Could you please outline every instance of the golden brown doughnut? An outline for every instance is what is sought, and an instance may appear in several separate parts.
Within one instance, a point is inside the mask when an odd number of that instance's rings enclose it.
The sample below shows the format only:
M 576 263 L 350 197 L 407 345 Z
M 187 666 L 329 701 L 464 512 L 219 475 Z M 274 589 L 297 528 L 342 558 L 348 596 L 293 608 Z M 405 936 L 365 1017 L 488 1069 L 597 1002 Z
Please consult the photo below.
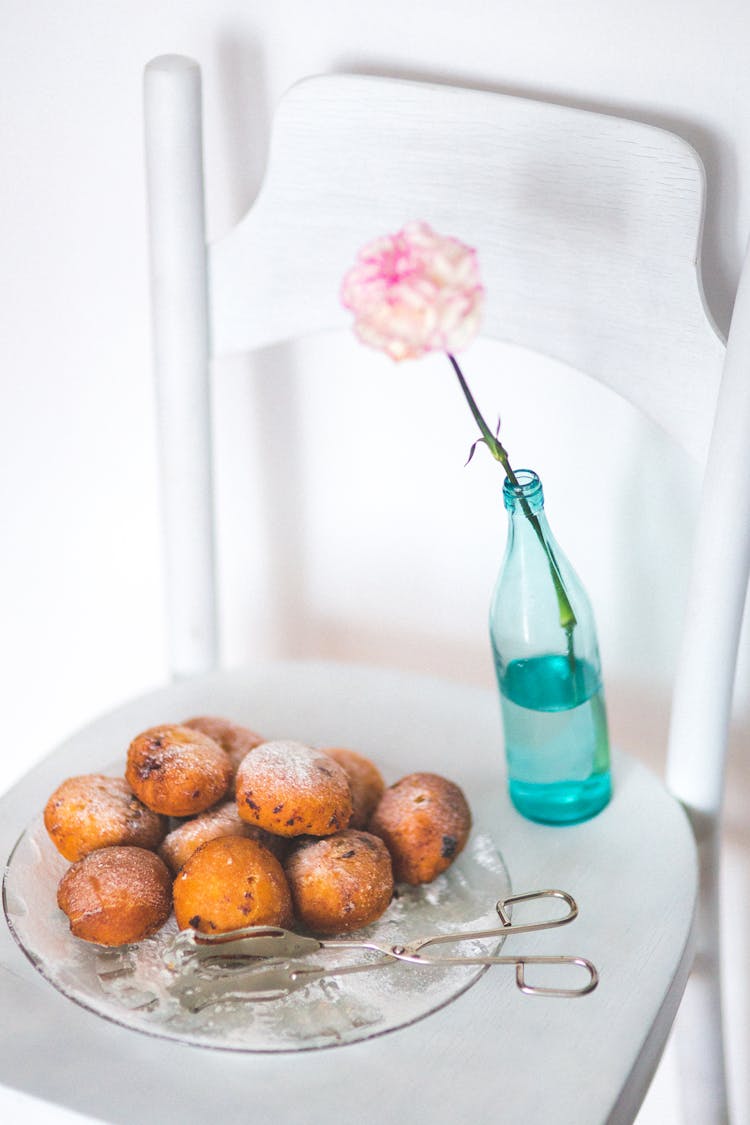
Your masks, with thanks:
M 148 808 L 137 799 L 124 779 L 93 774 L 68 778 L 51 794 L 44 811 L 44 822 L 48 833 L 59 852 L 69 861 L 76 861 L 93 851 L 107 846 L 131 845 L 154 850 L 165 836 L 168 826 L 167 819 Z
M 269 849 L 281 861 L 287 850 L 287 842 L 278 836 L 273 836 L 262 829 L 241 820 L 234 800 L 223 803 L 189 820 L 182 822 L 167 835 L 159 849 L 159 855 L 176 874 L 197 848 L 211 839 L 231 835 L 255 839 Z
M 368 759 L 352 750 L 344 748 L 325 748 L 324 752 L 335 760 L 346 772 L 352 792 L 353 812 L 349 827 L 357 829 L 365 829 L 373 812 L 380 800 L 385 788 L 383 777 L 377 767 Z
M 368 833 L 350 829 L 325 838 L 302 843 L 288 858 L 285 868 L 291 891 L 296 916 L 311 932 L 323 934 L 343 933 L 362 928 L 381 916 L 391 901 L 394 883 L 390 856 L 382 840 Z
M 192 928 L 203 933 L 222 933 L 248 926 L 258 925 L 289 926 L 292 921 L 292 903 L 287 881 L 279 861 L 265 848 L 255 840 L 238 836 L 225 836 L 208 841 L 196 850 L 183 866 L 174 883 L 174 906 L 176 919 L 180 929 Z
M 154 933 L 165 923 L 171 911 L 171 876 L 162 860 L 154 853 L 138 847 L 117 846 L 103 848 L 90 853 L 70 867 L 59 884 L 57 897 L 58 905 L 69 918 L 71 931 L 76 937 L 105 946 L 116 946 L 137 942 Z
M 229 756 L 232 763 L 234 776 L 241 761 L 248 752 L 266 740 L 255 732 L 223 718 L 208 716 L 200 716 L 185 721 L 182 725 L 202 732 L 207 735 L 220 745 Z
M 461 789 L 451 781 L 432 773 L 413 773 L 386 790 L 370 822 L 370 831 L 383 839 L 391 855 L 396 880 L 415 885 L 429 882 L 449 867 L 465 846 L 471 827 L 471 813 Z
M 239 813 L 243 820 L 256 824 L 274 834 L 289 837 L 303 835 L 326 836 L 347 827 L 352 815 L 352 795 L 347 775 L 340 765 L 326 754 L 294 741 L 273 741 L 262 744 L 245 757 L 237 773 L 236 794 Z
M 179 725 L 162 725 L 150 729 L 137 736 L 128 749 L 126 775 L 128 783 L 143 803 L 156 812 L 177 817 L 194 815 L 207 809 L 225 796 L 231 782 L 232 768 L 228 755 L 214 740 L 199 731 Z

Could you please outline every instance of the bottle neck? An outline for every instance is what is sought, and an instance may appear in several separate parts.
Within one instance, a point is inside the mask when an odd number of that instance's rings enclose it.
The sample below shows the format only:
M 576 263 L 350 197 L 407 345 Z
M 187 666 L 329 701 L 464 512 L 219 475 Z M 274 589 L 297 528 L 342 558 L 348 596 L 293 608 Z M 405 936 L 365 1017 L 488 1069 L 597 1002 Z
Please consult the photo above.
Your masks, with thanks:
M 515 473 L 517 484 L 512 483 L 507 477 L 503 486 L 503 501 L 509 517 L 509 546 L 513 539 L 530 537 L 541 544 L 549 539 L 550 531 L 544 509 L 544 496 L 541 482 L 535 471 L 522 469 Z
M 506 549 L 505 568 L 513 570 L 542 567 L 545 573 L 545 579 L 554 591 L 557 603 L 559 624 L 566 635 L 569 659 L 574 660 L 572 639 L 577 620 L 566 589 L 560 563 L 563 557 L 550 531 L 544 511 L 544 501 L 541 483 L 536 473 L 530 470 L 520 470 L 515 473 L 516 483 L 506 479 L 503 489 L 504 502 L 509 514 L 509 532 Z
M 504 505 L 510 516 L 521 513 L 526 516 L 543 514 L 544 500 L 542 485 L 538 475 L 531 470 L 521 469 L 515 473 L 517 483 L 513 483 L 507 476 L 503 486 L 503 497 Z

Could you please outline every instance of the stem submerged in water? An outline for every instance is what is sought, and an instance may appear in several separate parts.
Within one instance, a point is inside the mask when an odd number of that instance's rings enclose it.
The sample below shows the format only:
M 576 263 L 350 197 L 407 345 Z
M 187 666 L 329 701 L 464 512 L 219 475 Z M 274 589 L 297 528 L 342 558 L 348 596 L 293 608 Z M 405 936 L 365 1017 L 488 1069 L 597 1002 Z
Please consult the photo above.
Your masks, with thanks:
M 573 641 L 573 631 L 577 623 L 576 618 L 568 597 L 557 562 L 544 536 L 539 521 L 523 495 L 519 495 L 520 504 L 548 558 L 549 566 L 558 604 L 560 625 L 566 634 L 568 660 L 572 666 L 574 662 Z M 465 397 L 485 443 L 495 459 L 502 464 L 504 471 L 514 487 L 520 489 L 519 481 L 511 466 L 507 452 L 497 436 L 488 427 L 475 401 L 456 359 L 451 353 L 447 353 Z

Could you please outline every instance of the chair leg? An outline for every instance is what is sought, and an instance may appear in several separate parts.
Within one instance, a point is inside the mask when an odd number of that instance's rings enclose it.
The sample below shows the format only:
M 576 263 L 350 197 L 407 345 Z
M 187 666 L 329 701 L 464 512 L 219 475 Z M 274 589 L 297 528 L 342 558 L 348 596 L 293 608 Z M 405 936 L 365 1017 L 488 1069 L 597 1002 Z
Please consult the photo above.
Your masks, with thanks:
M 687 1125 L 728 1125 L 729 1119 L 725 1071 L 721 997 L 719 903 L 719 841 L 715 818 L 687 809 L 696 836 L 700 866 L 700 890 L 695 923 L 695 961 L 675 1025 L 675 1034 L 683 1118 Z

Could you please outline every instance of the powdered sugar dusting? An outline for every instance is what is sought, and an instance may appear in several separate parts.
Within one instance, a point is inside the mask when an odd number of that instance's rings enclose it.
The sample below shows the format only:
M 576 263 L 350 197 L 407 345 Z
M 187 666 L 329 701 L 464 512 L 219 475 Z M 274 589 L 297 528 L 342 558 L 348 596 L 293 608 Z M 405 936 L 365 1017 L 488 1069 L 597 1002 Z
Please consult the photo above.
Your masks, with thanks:
M 208 808 L 225 795 L 233 773 L 232 765 L 228 755 L 217 742 L 202 732 L 178 725 L 162 725 L 142 732 L 130 744 L 127 755 L 126 778 L 136 795 L 147 805 L 156 811 L 175 816 L 191 815 Z
M 216 741 L 225 751 L 229 756 L 235 772 L 246 754 L 265 741 L 261 735 L 254 731 L 225 719 L 213 716 L 199 716 L 186 721 L 181 725 L 200 731 Z
M 320 763 L 330 764 L 328 756 L 300 742 L 292 740 L 276 740 L 261 744 L 253 750 L 252 755 L 243 761 L 238 772 L 238 783 L 247 778 L 272 778 L 278 785 L 292 789 L 300 794 L 306 791 L 314 792 L 320 782 Z
M 325 836 L 348 826 L 352 812 L 351 788 L 345 771 L 330 757 L 301 743 L 289 740 L 281 740 L 262 744 L 245 758 L 237 773 L 236 792 L 240 816 L 279 836 L 292 837 L 304 834 Z
M 174 872 L 178 871 L 200 845 L 212 839 L 227 835 L 238 835 L 256 839 L 279 857 L 284 851 L 284 841 L 272 836 L 257 826 L 247 823 L 240 818 L 235 800 L 223 803 L 179 825 L 168 834 L 159 848 L 159 854 Z
M 156 847 L 166 833 L 167 821 L 141 803 L 135 796 L 124 778 L 116 778 L 98 774 L 74 776 L 65 780 L 50 797 L 45 808 L 44 818 L 46 827 L 57 847 L 67 859 L 76 860 L 98 848 L 115 845 L 133 845 L 149 848 Z

